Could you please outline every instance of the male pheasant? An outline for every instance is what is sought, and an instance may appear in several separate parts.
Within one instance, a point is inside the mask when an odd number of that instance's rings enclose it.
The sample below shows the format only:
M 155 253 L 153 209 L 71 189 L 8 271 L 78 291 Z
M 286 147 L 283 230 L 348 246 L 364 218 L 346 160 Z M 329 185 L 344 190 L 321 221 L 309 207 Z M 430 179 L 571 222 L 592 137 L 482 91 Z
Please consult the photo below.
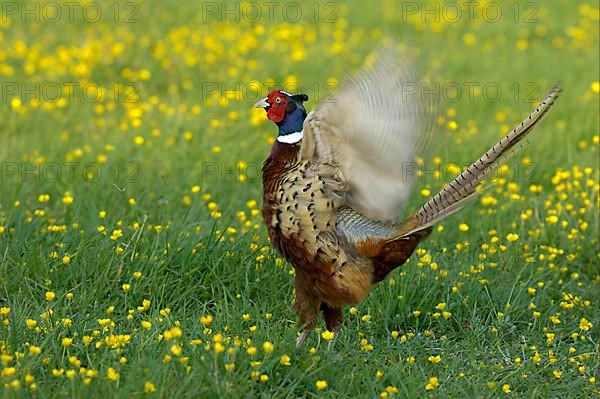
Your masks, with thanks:
M 342 306 L 360 303 L 376 283 L 380 281 L 409 258 L 417 245 L 429 235 L 433 225 L 458 210 L 477 193 L 476 189 L 489 174 L 518 150 L 522 141 L 553 105 L 561 90 L 557 85 L 527 118 L 406 220 L 396 223 L 411 192 L 415 156 L 429 130 L 428 108 L 419 95 L 408 95 L 409 84 L 417 83 L 415 74 L 408 63 L 397 61 L 392 52 L 379 57 L 371 67 L 351 76 L 345 87 L 319 105 L 308 116 L 303 104 L 309 98 L 304 94 L 293 95 L 282 90 L 275 90 L 254 105 L 266 109 L 267 118 L 278 126 L 278 136 L 262 169 L 264 192 L 262 211 L 272 245 L 295 267 L 296 310 L 302 331 L 296 343 L 299 347 L 317 323 L 319 311 L 323 312 L 327 329 L 337 333 L 343 320 Z

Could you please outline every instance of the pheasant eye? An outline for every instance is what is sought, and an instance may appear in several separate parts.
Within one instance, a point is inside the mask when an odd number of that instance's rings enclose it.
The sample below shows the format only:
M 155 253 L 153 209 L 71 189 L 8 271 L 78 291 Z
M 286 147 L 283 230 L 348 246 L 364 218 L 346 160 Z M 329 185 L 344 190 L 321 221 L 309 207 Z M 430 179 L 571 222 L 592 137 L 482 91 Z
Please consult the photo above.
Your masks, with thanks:
M 278 97 L 275 99 L 276 103 L 279 103 L 277 104 L 281 103 L 281 99 L 282 98 Z

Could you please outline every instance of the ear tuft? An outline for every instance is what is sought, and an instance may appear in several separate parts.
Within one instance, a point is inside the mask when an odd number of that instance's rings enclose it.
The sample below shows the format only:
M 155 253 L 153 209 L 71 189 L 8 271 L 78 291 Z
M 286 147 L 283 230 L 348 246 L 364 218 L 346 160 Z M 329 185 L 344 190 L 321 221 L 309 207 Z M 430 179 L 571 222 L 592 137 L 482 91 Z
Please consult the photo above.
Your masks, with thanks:
M 290 97 L 294 100 L 294 101 L 302 103 L 303 102 L 308 101 L 309 98 L 308 95 L 304 94 L 297 94 Z

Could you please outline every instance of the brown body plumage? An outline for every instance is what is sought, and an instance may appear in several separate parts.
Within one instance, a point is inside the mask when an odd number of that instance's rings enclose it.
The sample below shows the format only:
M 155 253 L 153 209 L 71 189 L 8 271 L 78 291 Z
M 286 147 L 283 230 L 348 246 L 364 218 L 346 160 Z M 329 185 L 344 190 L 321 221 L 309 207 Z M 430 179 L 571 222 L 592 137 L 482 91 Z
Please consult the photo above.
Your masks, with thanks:
M 385 278 L 392 270 L 406 262 L 420 242 L 429 235 L 434 224 L 458 210 L 475 195 L 477 187 L 489 173 L 518 149 L 518 145 L 550 108 L 560 91 L 555 87 L 532 114 L 410 217 L 401 223 L 393 223 L 402 207 L 395 204 L 410 194 L 411 182 L 398 183 L 398 171 L 391 167 L 413 159 L 418 142 L 417 137 L 424 133 L 418 119 L 424 117 L 418 103 L 392 103 L 381 111 L 380 95 L 390 87 L 382 80 L 387 74 L 398 72 L 398 79 L 403 82 L 405 66 L 384 61 L 367 73 L 360 75 L 332 102 L 321 104 L 305 119 L 302 132 L 293 132 L 300 138 L 294 141 L 278 139 L 263 167 L 264 198 L 262 211 L 272 244 L 294 266 L 296 274 L 296 295 L 295 306 L 303 332 L 298 342 L 302 343 L 308 331 L 314 329 L 321 309 L 329 330 L 336 331 L 342 321 L 342 306 L 361 302 L 376 283 Z M 279 97 L 288 97 L 288 93 L 276 91 L 259 105 L 267 108 L 269 117 L 281 126 L 283 111 L 275 109 L 280 103 L 288 114 L 302 105 Z M 348 116 L 357 106 L 365 110 L 362 115 Z M 401 153 L 398 160 L 393 158 L 394 148 Z M 386 158 L 386 150 L 391 150 L 391 156 Z M 404 112 L 396 110 L 398 106 L 404 107 Z
M 392 270 L 406 261 L 420 241 L 430 233 L 429 228 L 400 239 L 387 242 L 382 238 L 372 237 L 353 243 L 345 241 L 345 237 L 339 235 L 336 225 L 340 204 L 335 201 L 335 195 L 327 188 L 340 184 L 334 181 L 335 176 L 319 175 L 309 162 L 301 160 L 299 156 L 300 145 L 286 144 L 276 142 L 263 168 L 264 197 L 263 202 L 263 214 L 272 244 L 296 269 L 296 307 L 302 328 L 313 329 L 316 323 L 319 309 L 323 310 L 328 330 L 335 330 L 342 321 L 341 306 L 360 303 L 370 291 L 374 283 L 382 280 Z M 343 208 L 342 212 L 353 213 L 349 208 Z M 389 225 L 389 230 L 393 231 L 393 226 Z

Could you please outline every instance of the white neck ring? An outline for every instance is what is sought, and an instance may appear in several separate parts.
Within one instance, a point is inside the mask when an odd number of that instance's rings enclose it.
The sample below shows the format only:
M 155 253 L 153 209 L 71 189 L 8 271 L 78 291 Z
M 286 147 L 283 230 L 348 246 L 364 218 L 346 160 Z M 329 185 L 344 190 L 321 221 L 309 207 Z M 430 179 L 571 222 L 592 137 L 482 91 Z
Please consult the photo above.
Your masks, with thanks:
M 294 144 L 300 142 L 303 138 L 303 131 L 298 131 L 300 132 L 296 132 L 281 136 L 277 136 L 277 141 L 287 144 Z

